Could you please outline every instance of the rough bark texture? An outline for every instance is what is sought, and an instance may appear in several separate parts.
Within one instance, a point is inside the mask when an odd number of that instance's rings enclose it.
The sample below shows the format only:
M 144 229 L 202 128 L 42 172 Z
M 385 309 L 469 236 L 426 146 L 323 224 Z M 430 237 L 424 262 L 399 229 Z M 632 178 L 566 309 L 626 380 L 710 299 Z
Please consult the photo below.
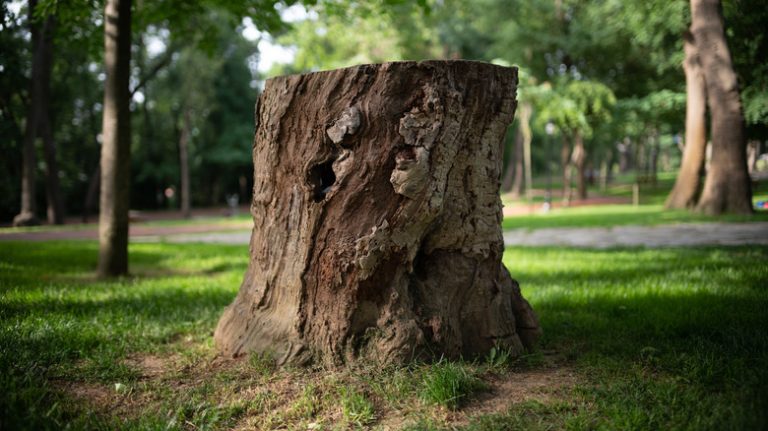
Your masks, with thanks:
M 533 343 L 540 331 L 537 319 L 502 263 L 500 182 L 502 140 L 515 108 L 516 70 L 482 63 L 461 61 L 430 61 L 365 65 L 339 70 L 269 79 L 256 109 L 257 128 L 253 153 L 255 180 L 252 207 L 254 226 L 250 245 L 251 261 L 237 298 L 226 310 L 215 332 L 216 345 L 226 354 L 237 355 L 252 352 L 272 352 L 280 363 L 302 363 L 313 360 L 335 365 L 362 357 L 386 363 L 407 361 L 418 356 L 472 356 L 485 353 L 496 344 L 520 353 Z
M 695 38 L 705 76 L 708 103 L 711 115 L 712 158 L 701 197 L 696 210 L 709 214 L 734 213 L 750 214 L 753 212 L 751 199 L 751 185 L 747 171 L 746 156 L 746 142 L 744 130 L 744 121 L 739 93 L 737 78 L 732 65 L 731 57 L 725 36 L 720 0 L 691 0 L 692 25 L 691 30 Z
M 666 201 L 666 209 L 680 209 L 691 208 L 695 206 L 699 191 L 701 174 L 704 164 L 706 144 L 706 85 L 700 59 L 697 51 L 696 42 L 691 32 L 686 32 L 684 36 L 684 47 L 685 57 L 683 65 L 686 83 L 686 107 L 685 144 L 681 166 L 674 186 Z
M 101 158 L 99 237 L 100 244 L 98 270 L 100 276 L 114 276 L 126 274 L 128 270 L 128 249 L 130 164 L 130 93 L 129 89 L 131 42 L 131 0 L 107 0 L 105 12 L 105 68 L 106 74 L 103 119 Z

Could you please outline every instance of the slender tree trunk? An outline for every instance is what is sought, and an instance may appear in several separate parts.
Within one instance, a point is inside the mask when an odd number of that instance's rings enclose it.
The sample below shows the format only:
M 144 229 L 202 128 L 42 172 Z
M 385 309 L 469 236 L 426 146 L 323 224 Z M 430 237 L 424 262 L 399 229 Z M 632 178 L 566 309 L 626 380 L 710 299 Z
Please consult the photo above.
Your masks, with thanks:
M 27 114 L 22 155 L 22 173 L 21 204 L 20 213 L 14 217 L 13 226 L 25 226 L 36 225 L 40 223 L 36 213 L 37 209 L 36 192 L 36 172 L 37 166 L 35 142 L 38 135 L 38 127 L 42 113 L 43 83 L 42 84 L 43 72 L 44 54 L 39 48 L 44 35 L 34 15 L 38 0 L 30 0 L 28 6 L 32 52 L 32 60 L 29 103 Z
M 531 151 L 532 133 L 530 126 L 530 121 L 532 113 L 532 106 L 528 103 L 523 103 L 520 107 L 519 112 L 521 120 L 521 130 L 523 137 L 523 154 L 525 178 L 525 182 L 526 198 L 528 202 L 532 202 L 532 193 L 533 189 L 532 176 Z
M 45 19 L 36 49 L 40 51 L 40 65 L 39 83 L 41 92 L 39 101 L 41 105 L 39 109 L 38 128 L 37 133 L 42 137 L 46 167 L 46 182 L 47 214 L 48 224 L 64 224 L 64 207 L 60 187 L 56 145 L 53 137 L 50 113 L 50 87 L 53 51 L 54 45 L 53 36 L 56 19 L 51 15 Z
M 571 197 L 571 149 L 567 137 L 563 136 L 562 139 L 562 144 L 560 154 L 560 158 L 562 169 L 562 182 L 563 192 L 562 197 L 563 201 L 566 205 L 570 203 Z
M 621 143 L 617 144 L 617 149 L 619 152 L 619 170 L 621 173 L 625 173 L 629 171 L 632 167 L 631 146 L 631 140 L 626 136 Z
M 502 252 L 500 185 L 502 140 L 515 109 L 516 69 L 464 61 L 428 61 L 367 65 L 331 71 L 269 79 L 259 101 L 253 158 L 256 169 L 252 208 L 254 227 L 251 238 L 251 261 L 238 296 L 222 316 L 214 336 L 217 346 L 230 356 L 252 352 L 272 352 L 280 363 L 304 363 L 310 360 L 336 365 L 362 357 L 386 363 L 402 363 L 417 357 L 477 357 L 498 346 L 519 354 L 536 339 L 540 330 L 535 316 L 501 262 Z
M 684 35 L 684 43 L 685 59 L 683 65 L 686 82 L 686 106 L 685 145 L 683 151 L 683 158 L 675 184 L 664 206 L 669 209 L 677 209 L 694 208 L 700 187 L 701 175 L 704 165 L 706 142 L 706 84 L 694 36 L 689 30 Z
M 184 218 L 191 218 L 190 184 L 189 163 L 188 150 L 190 135 L 190 110 L 185 107 L 183 114 L 183 120 L 182 128 L 180 132 L 179 147 L 180 175 L 180 191 L 181 211 Z
M 514 175 L 511 186 L 512 194 L 517 197 L 522 196 L 524 185 L 524 152 L 525 138 L 522 130 L 518 130 L 515 139 L 515 164 Z
M 582 135 L 578 131 L 574 136 L 574 147 L 571 159 L 573 164 L 576 169 L 577 177 L 577 195 L 579 200 L 583 200 L 587 198 L 586 164 L 587 156 Z
M 599 177 L 599 181 L 600 189 L 601 193 L 605 193 L 607 190 L 608 179 L 608 175 L 610 163 L 608 159 L 602 159 L 600 166 Z
M 707 98 L 711 116 L 712 159 L 697 210 L 709 214 L 734 213 L 749 214 L 753 213 L 751 186 L 747 170 L 746 155 L 746 142 L 744 130 L 744 121 L 739 93 L 737 78 L 732 65 L 731 56 L 726 42 L 720 0 L 691 0 L 692 31 L 698 48 L 707 88 Z
M 761 142 L 758 140 L 750 140 L 747 144 L 747 157 L 748 175 L 752 176 L 756 167 L 757 162 L 760 152 Z
M 649 159 L 649 180 L 653 187 L 657 186 L 658 163 L 659 155 L 660 151 L 659 136 L 658 130 L 654 129 L 653 130 L 650 137 L 651 141 Z
M 515 197 L 519 197 L 522 193 L 523 181 L 523 136 L 519 124 L 515 131 L 514 142 L 511 155 L 508 159 L 504 177 L 502 181 L 502 191 L 509 192 Z
M 91 175 L 83 206 L 82 222 L 87 224 L 90 212 L 95 208 L 97 196 L 99 196 L 101 171 L 98 164 L 92 175 Z
M 131 45 L 131 0 L 107 0 L 105 10 L 105 68 L 107 76 L 105 83 L 101 161 L 101 176 L 99 234 L 100 246 L 98 272 L 101 277 L 128 274 L 128 242 L 130 191 L 130 142 L 131 136 L 130 113 L 130 92 L 129 88 Z

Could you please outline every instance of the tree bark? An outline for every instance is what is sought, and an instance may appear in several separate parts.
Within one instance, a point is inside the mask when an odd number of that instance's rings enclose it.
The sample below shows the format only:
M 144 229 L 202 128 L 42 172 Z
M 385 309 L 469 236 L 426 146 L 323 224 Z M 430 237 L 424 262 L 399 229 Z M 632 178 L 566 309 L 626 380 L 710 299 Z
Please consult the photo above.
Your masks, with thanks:
M 56 146 L 53 136 L 50 113 L 50 87 L 53 51 L 54 45 L 53 36 L 56 19 L 51 15 L 46 18 L 43 26 L 43 30 L 36 50 L 40 51 L 41 62 L 40 66 L 41 70 L 38 83 L 41 87 L 40 104 L 41 102 L 38 132 L 41 136 L 43 141 L 46 173 L 47 220 L 51 224 L 63 224 L 65 215 L 63 201 L 60 189 L 59 172 Z
M 519 111 L 521 123 L 521 130 L 523 138 L 523 154 L 525 181 L 526 199 L 531 203 L 533 186 L 532 179 L 531 153 L 532 133 L 530 126 L 530 121 L 532 113 L 532 107 L 530 103 L 523 103 Z
M 697 48 L 697 44 L 691 32 L 687 31 L 684 35 L 684 47 L 685 57 L 683 65 L 686 83 L 686 106 L 685 143 L 681 165 L 675 184 L 666 201 L 665 205 L 666 209 L 682 209 L 694 207 L 700 190 L 701 176 L 704 165 L 706 142 L 706 84 Z
M 19 214 L 15 216 L 13 222 L 13 226 L 28 226 L 41 224 L 36 214 L 37 209 L 36 192 L 36 172 L 37 166 L 35 142 L 38 136 L 38 127 L 42 113 L 43 103 L 42 104 L 43 93 L 42 80 L 44 56 L 40 48 L 41 39 L 44 39 L 44 33 L 40 27 L 34 15 L 38 0 L 30 0 L 28 6 L 28 19 L 30 26 L 32 53 L 32 60 L 29 104 L 25 126 L 25 131 L 22 155 L 22 172 L 21 205 Z
M 253 155 L 255 169 L 252 211 L 254 222 L 250 248 L 251 260 L 238 296 L 223 314 L 214 335 L 217 347 L 230 356 L 254 352 L 272 352 L 279 363 L 305 363 L 312 360 L 333 365 L 364 358 L 384 363 L 402 363 L 417 357 L 471 357 L 485 354 L 496 345 L 519 355 L 534 342 L 540 331 L 536 317 L 502 263 L 501 206 L 499 195 L 502 140 L 515 108 L 516 70 L 483 63 L 463 61 L 391 62 L 268 80 L 257 108 L 257 127 Z
M 750 177 L 753 175 L 756 168 L 758 158 L 760 154 L 761 141 L 754 139 L 747 142 L 747 161 L 748 173 Z
M 182 127 L 180 132 L 179 147 L 180 177 L 180 191 L 181 211 L 184 218 L 191 218 L 190 183 L 188 148 L 190 136 L 190 112 L 188 108 L 185 108 L 182 117 Z
M 130 93 L 129 88 L 131 45 L 131 0 L 107 0 L 105 10 L 105 68 L 106 74 L 104 102 L 101 162 L 99 237 L 100 242 L 98 272 L 101 277 L 124 275 L 128 273 L 128 249 L 130 165 L 130 140 L 131 136 L 130 113 Z
M 511 191 L 514 196 L 518 197 L 522 195 L 524 184 L 524 148 L 525 138 L 522 130 L 518 129 L 515 140 L 515 166 L 514 175 L 511 186 Z
M 82 223 L 87 223 L 91 210 L 95 208 L 96 199 L 99 194 L 100 188 L 100 181 L 101 173 L 100 166 L 97 165 L 96 168 L 90 178 L 88 187 L 83 205 Z
M 523 186 L 523 136 L 519 124 L 515 131 L 515 134 L 512 155 L 509 157 L 505 174 L 502 183 L 501 190 L 505 192 L 509 192 L 516 198 L 521 195 Z
M 567 138 L 563 135 L 560 154 L 560 158 L 562 169 L 562 200 L 566 205 L 570 203 L 571 197 L 571 148 Z
M 711 115 L 712 159 L 697 210 L 707 214 L 735 213 L 748 214 L 753 213 L 751 188 L 746 161 L 746 142 L 744 130 L 744 121 L 739 93 L 737 78 L 732 65 L 731 57 L 725 36 L 720 0 L 691 0 L 692 30 L 697 45 L 706 82 L 708 103 Z
M 578 199 L 583 200 L 587 198 L 586 166 L 586 162 L 587 156 L 582 135 L 577 131 L 574 136 L 574 148 L 571 156 L 571 160 L 577 172 L 577 193 Z

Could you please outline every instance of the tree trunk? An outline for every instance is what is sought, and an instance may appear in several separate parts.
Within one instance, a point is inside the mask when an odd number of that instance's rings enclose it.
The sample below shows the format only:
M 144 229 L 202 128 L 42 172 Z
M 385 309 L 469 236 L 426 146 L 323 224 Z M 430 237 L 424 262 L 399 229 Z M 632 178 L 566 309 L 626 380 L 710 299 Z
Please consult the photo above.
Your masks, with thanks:
M 402 363 L 417 357 L 472 357 L 485 354 L 494 346 L 509 348 L 513 354 L 521 354 L 541 332 L 535 315 L 502 264 L 501 205 L 499 194 L 502 140 L 515 108 L 516 70 L 483 63 L 462 61 L 391 62 L 268 80 L 257 108 L 257 127 L 253 155 L 255 170 L 252 209 L 254 224 L 250 246 L 251 260 L 238 296 L 223 314 L 214 335 L 217 346 L 228 356 L 254 352 L 272 352 L 279 363 L 303 363 L 312 360 L 335 365 L 362 357 L 385 363 Z
M 562 136 L 562 144 L 560 154 L 560 158 L 562 169 L 562 182 L 563 192 L 562 197 L 563 201 L 566 205 L 570 203 L 571 197 L 571 150 L 570 145 L 566 137 Z
M 744 130 L 744 121 L 739 93 L 737 78 L 732 65 L 730 53 L 726 42 L 720 0 L 691 0 L 692 30 L 697 45 L 706 82 L 708 103 L 711 115 L 712 159 L 697 210 L 707 214 L 735 213 L 748 214 L 753 213 L 751 188 L 746 161 L 746 142 Z
M 617 144 L 617 149 L 619 153 L 619 169 L 620 173 L 625 173 L 629 171 L 632 167 L 631 146 L 631 140 L 626 136 L 621 143 Z
M 521 123 L 521 130 L 523 137 L 523 154 L 525 178 L 525 182 L 526 198 L 529 203 L 532 201 L 532 193 L 533 189 L 532 176 L 531 151 L 532 133 L 530 126 L 530 121 L 532 113 L 532 107 L 530 103 L 523 103 L 519 111 Z
M 747 161 L 748 173 L 751 177 L 755 171 L 757 162 L 760 153 L 761 141 L 752 139 L 747 142 Z
M 180 175 L 180 191 L 181 211 L 184 218 L 191 218 L 190 182 L 188 152 L 188 148 L 190 136 L 190 113 L 188 108 L 184 108 L 182 128 L 180 132 L 179 147 Z
M 675 184 L 665 203 L 666 209 L 682 209 L 694 207 L 700 188 L 700 180 L 704 163 L 706 144 L 706 85 L 699 55 L 697 51 L 697 44 L 691 32 L 687 31 L 684 35 L 684 45 L 685 59 L 683 65 L 686 83 L 686 106 L 685 145 L 683 151 L 683 158 Z
M 587 155 L 582 136 L 579 132 L 576 132 L 574 136 L 574 147 L 571 158 L 577 174 L 577 195 L 579 200 L 585 200 L 587 197 L 586 164 Z
M 94 209 L 97 195 L 98 196 L 100 188 L 100 179 L 101 175 L 100 166 L 97 165 L 95 170 L 90 179 L 86 195 L 83 206 L 82 222 L 87 223 L 90 212 Z
M 511 191 L 514 196 L 518 197 L 522 195 L 524 184 L 524 146 L 525 138 L 521 129 L 518 129 L 518 133 L 516 133 L 515 144 L 515 167 L 513 180 L 511 186 Z
M 22 155 L 22 173 L 21 204 L 20 213 L 13 218 L 13 226 L 28 226 L 41 224 L 36 214 L 37 209 L 36 192 L 36 172 L 37 166 L 35 142 L 38 135 L 38 127 L 41 115 L 43 92 L 42 79 L 44 56 L 40 48 L 40 41 L 44 38 L 39 25 L 35 19 L 34 14 L 37 4 L 37 0 L 30 0 L 28 7 L 32 52 L 32 61 L 29 104 L 25 126 L 25 131 Z
M 523 136 L 519 124 L 515 131 L 513 150 L 512 154 L 508 160 L 507 167 L 501 186 L 502 191 L 509 192 L 516 198 L 522 194 L 523 182 Z
M 36 50 L 40 51 L 41 62 L 40 66 L 41 70 L 38 83 L 41 87 L 40 104 L 40 116 L 38 120 L 38 133 L 42 136 L 46 166 L 46 182 L 47 214 L 48 224 L 64 224 L 64 207 L 60 189 L 59 172 L 56 147 L 53 135 L 50 114 L 50 86 L 53 50 L 53 33 L 56 22 L 54 16 L 48 16 L 44 22 L 41 36 Z
M 128 274 L 128 236 L 129 220 L 128 216 L 130 196 L 130 140 L 131 136 L 130 113 L 130 93 L 129 88 L 131 45 L 131 0 L 107 0 L 105 10 L 105 68 L 106 74 L 104 102 L 101 159 L 99 238 L 100 243 L 98 272 L 101 277 Z

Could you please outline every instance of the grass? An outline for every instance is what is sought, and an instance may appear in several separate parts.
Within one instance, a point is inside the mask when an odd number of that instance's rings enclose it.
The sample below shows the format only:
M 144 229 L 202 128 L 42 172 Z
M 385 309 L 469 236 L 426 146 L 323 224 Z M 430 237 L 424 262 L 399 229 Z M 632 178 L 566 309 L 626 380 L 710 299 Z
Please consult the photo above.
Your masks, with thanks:
M 656 185 L 646 184 L 640 186 L 640 205 L 623 204 L 579 206 L 556 208 L 545 214 L 532 210 L 529 214 L 504 217 L 502 225 L 504 229 L 514 229 L 523 228 L 530 229 L 571 227 L 605 227 L 635 225 L 647 226 L 664 224 L 726 222 L 768 222 L 768 210 L 757 210 L 753 216 L 733 215 L 711 216 L 683 210 L 664 210 L 664 203 L 674 184 L 675 176 L 665 173 L 660 175 Z M 630 203 L 632 196 L 632 177 L 620 178 L 603 192 L 594 187 L 589 189 L 589 196 L 624 198 Z M 768 201 L 768 182 L 761 182 L 753 187 L 753 203 L 760 201 Z M 512 200 L 506 196 L 501 197 L 506 206 L 524 206 L 526 202 L 519 200 Z M 543 196 L 538 196 L 534 203 L 543 203 Z M 539 180 L 534 182 L 535 186 L 541 188 L 543 183 Z M 560 185 L 556 184 L 554 190 L 559 190 Z
M 442 359 L 426 370 L 423 377 L 421 396 L 424 401 L 455 410 L 459 408 L 474 392 L 484 387 L 481 380 L 477 378 L 471 368 L 460 362 L 453 362 Z
M 768 247 L 587 250 L 562 248 L 508 248 L 503 258 L 539 316 L 545 332 L 538 351 L 516 360 L 500 350 L 474 362 L 446 362 L 382 368 L 362 363 L 344 370 L 308 369 L 275 369 L 270 355 L 256 355 L 231 363 L 217 359 L 210 335 L 220 314 L 236 293 L 247 262 L 247 249 L 239 246 L 206 245 L 140 244 L 131 245 L 132 277 L 109 282 L 93 279 L 97 245 L 86 241 L 73 243 L 2 243 L 0 251 L 0 429 L 305 429 L 387 428 L 420 430 L 441 429 L 492 430 L 515 429 L 689 429 L 693 430 L 766 429 L 768 421 Z
M 502 224 L 504 229 L 515 229 L 524 228 L 531 229 L 573 227 L 604 227 L 634 225 L 653 225 L 683 223 L 729 222 L 743 222 L 768 221 L 768 211 L 761 211 L 752 216 L 734 215 L 712 216 L 679 210 L 671 211 L 665 210 L 661 204 L 649 204 L 635 207 L 631 205 L 606 205 L 560 208 L 556 208 L 548 213 L 535 213 L 527 215 L 511 216 L 505 217 Z

